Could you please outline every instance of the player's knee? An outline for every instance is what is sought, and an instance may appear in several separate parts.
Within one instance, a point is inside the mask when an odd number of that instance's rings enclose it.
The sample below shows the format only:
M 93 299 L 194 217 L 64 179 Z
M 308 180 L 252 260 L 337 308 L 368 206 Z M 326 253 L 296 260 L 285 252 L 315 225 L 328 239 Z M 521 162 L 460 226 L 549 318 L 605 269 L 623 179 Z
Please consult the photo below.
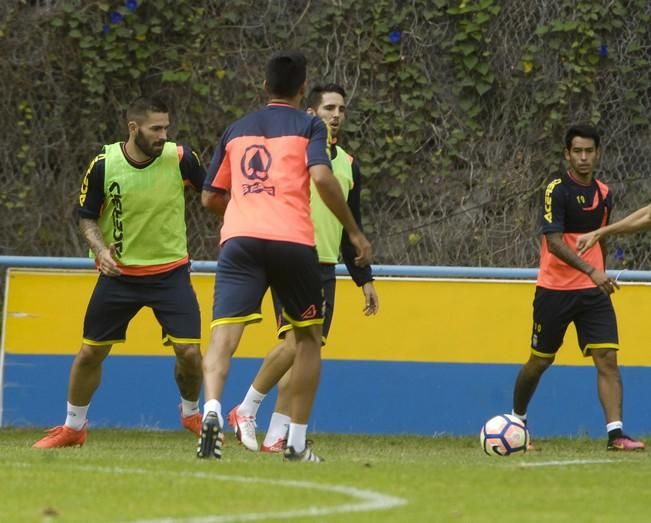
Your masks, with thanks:
M 97 366 L 101 364 L 107 356 L 111 349 L 111 345 L 93 346 L 83 343 L 79 352 L 76 358 L 77 363 L 82 366 L 91 367 Z
M 599 372 L 604 373 L 618 373 L 617 351 L 613 349 L 604 349 L 602 350 L 598 350 L 592 351 L 593 360 Z
M 555 358 L 554 356 L 548 357 L 543 357 L 537 356 L 532 354 L 527 364 L 530 369 L 541 374 L 547 370 L 553 363 Z
M 200 349 L 198 344 L 174 344 L 174 348 L 178 362 L 182 365 L 189 368 L 195 368 L 200 369 L 202 360 Z

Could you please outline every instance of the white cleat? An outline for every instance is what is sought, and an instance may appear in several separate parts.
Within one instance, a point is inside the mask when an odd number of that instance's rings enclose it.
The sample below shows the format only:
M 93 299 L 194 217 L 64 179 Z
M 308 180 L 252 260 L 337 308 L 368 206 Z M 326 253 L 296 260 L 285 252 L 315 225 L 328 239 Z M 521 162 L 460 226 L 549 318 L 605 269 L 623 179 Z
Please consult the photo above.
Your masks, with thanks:
M 232 428 L 241 444 L 250 451 L 256 452 L 259 450 L 256 435 L 256 424 L 254 416 L 243 416 L 238 414 L 237 411 L 239 404 L 228 413 L 227 420 Z

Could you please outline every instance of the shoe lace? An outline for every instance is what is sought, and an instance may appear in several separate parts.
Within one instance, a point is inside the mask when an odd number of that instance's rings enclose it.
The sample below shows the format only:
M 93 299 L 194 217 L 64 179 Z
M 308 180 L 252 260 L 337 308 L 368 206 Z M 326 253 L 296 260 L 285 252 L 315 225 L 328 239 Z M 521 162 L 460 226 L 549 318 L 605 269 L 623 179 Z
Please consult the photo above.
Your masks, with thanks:
M 47 434 L 47 436 L 45 437 L 52 438 L 58 436 L 63 430 L 63 426 L 56 426 L 46 430 Z
M 244 416 L 240 418 L 242 422 L 240 426 L 241 430 L 245 433 L 247 437 L 255 438 L 256 434 L 256 429 L 257 425 L 254 417 L 250 416 Z

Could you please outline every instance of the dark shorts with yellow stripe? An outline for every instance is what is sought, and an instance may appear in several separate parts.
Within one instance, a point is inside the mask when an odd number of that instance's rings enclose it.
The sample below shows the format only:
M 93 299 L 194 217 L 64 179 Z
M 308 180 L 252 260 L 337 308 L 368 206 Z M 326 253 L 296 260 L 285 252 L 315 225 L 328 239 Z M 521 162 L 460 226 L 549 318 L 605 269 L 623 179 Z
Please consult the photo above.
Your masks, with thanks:
M 320 264 L 320 271 L 324 302 L 324 319 L 322 335 L 322 345 L 326 344 L 328 334 L 331 326 L 334 310 L 336 283 L 335 264 Z M 282 305 L 276 293 L 272 289 L 272 296 L 278 331 L 278 338 L 284 338 L 285 333 L 292 328 L 291 324 L 282 316 Z
M 189 343 L 199 343 L 201 334 L 201 321 L 198 302 L 190 278 L 190 265 L 186 264 L 164 273 L 144 276 L 123 276 L 111 277 L 100 274 L 86 311 L 83 338 L 85 343 L 92 345 L 106 345 L 125 341 L 127 328 L 132 318 L 144 307 L 150 307 L 163 330 L 163 341 L 182 344 Z
M 282 305 L 282 315 L 293 325 L 301 327 L 323 323 L 323 297 L 319 272 L 319 264 L 315 248 L 300 243 L 245 237 L 235 237 L 226 241 L 222 246 L 217 265 L 213 311 L 213 319 L 211 326 L 230 323 L 249 323 L 262 320 L 261 305 L 263 297 L 269 287 L 276 293 Z
M 585 356 L 590 356 L 592 350 L 619 348 L 616 316 L 610 297 L 596 288 L 581 290 L 554 290 L 537 287 L 533 305 L 533 328 L 531 345 L 533 354 L 543 357 L 552 357 L 558 350 L 562 344 L 568 325 L 574 322 L 580 348 Z

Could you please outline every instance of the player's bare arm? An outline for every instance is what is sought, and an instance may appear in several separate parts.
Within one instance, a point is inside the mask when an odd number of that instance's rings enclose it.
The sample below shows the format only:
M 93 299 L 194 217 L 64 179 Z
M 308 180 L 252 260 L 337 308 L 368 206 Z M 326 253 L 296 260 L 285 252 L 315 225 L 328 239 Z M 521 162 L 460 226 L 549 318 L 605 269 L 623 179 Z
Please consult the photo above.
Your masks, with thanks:
M 211 191 L 203 190 L 201 194 L 201 202 L 203 207 L 204 207 L 219 217 L 223 217 L 229 200 L 229 193 L 218 191 Z
M 310 174 L 323 201 L 342 224 L 348 235 L 351 242 L 355 247 L 357 252 L 357 256 L 354 262 L 359 266 L 365 266 L 370 264 L 372 259 L 372 247 L 370 243 L 366 238 L 359 228 L 344 197 L 340 186 L 329 167 L 325 165 L 314 165 L 309 168 Z
M 586 262 L 563 241 L 562 233 L 547 233 L 546 237 L 549 250 L 552 254 L 574 268 L 588 275 L 601 291 L 607 294 L 613 293 L 619 286 L 616 281 L 608 276 L 605 272 L 600 270 Z
M 579 255 L 582 255 L 598 241 L 601 239 L 611 235 L 631 233 L 651 228 L 651 204 L 636 211 L 619 221 L 607 226 L 585 234 L 579 237 L 577 241 L 577 247 Z
M 372 281 L 368 281 L 362 286 L 362 290 L 365 298 L 365 306 L 363 311 L 366 316 L 375 315 L 379 310 L 379 299 L 373 283 Z
M 79 227 L 82 234 L 88 245 L 95 255 L 99 266 L 99 270 L 104 274 L 108 276 L 119 276 L 121 272 L 115 260 L 115 249 L 113 245 L 109 246 L 106 245 L 102 236 L 100 228 L 95 220 L 89 219 L 81 218 L 79 222 Z

